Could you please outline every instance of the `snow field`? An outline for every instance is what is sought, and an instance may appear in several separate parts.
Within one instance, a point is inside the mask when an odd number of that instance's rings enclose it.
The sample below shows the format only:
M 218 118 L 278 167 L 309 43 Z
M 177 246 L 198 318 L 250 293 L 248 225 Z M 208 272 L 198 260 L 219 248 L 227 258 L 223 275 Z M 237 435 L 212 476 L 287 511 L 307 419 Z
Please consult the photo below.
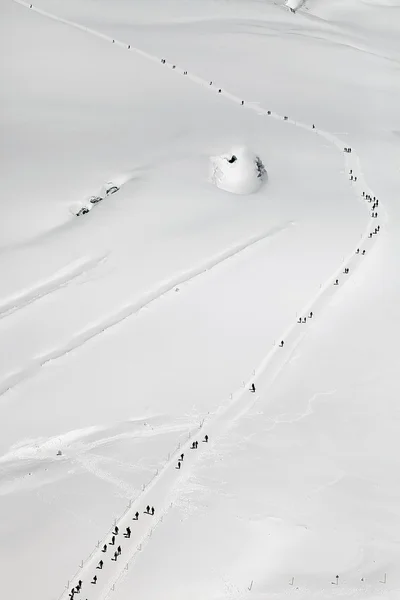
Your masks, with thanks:
M 259 369 L 262 374 L 265 370 L 268 363 L 268 374 L 270 378 L 268 381 L 269 386 L 285 365 L 304 334 L 295 334 L 291 344 L 290 336 L 292 331 L 298 332 L 300 328 L 296 325 L 294 329 L 290 328 L 282 337 L 286 345 L 278 351 L 281 355 L 277 361 L 276 366 L 270 364 L 271 355 L 267 355 L 264 362 Z M 129 563 L 124 554 L 124 561 L 116 561 L 115 566 L 120 565 L 117 570 L 117 574 L 113 573 L 108 577 L 109 568 L 105 569 L 108 580 L 103 587 L 101 584 L 95 588 L 95 597 L 103 598 L 107 596 L 109 590 L 113 590 L 115 585 L 115 581 L 119 579 Z M 219 418 L 223 425 L 230 424 L 248 410 L 248 406 L 244 404 L 239 413 L 236 407 L 236 402 L 242 399 L 243 391 L 232 397 L 232 402 Z M 332 281 L 331 277 L 314 301 L 308 304 L 302 312 L 307 314 L 312 308 L 315 311 L 321 310 L 333 292 Z M 145 496 L 141 498 L 141 504 L 146 501 L 146 497 L 150 492 L 154 498 L 154 489 L 157 481 L 157 496 L 161 498 L 165 497 L 165 492 L 158 482 L 166 479 L 165 470 L 161 476 L 155 478 L 153 483 Z M 98 551 L 89 562 L 84 565 L 83 570 L 78 573 L 78 578 L 84 578 L 87 571 L 92 572 L 92 578 L 96 572 L 94 564 L 99 561 L 101 556 Z M 126 525 L 132 518 L 138 508 L 138 504 L 135 502 L 117 524 L 122 531 Z M 139 532 L 139 544 L 133 552 L 131 549 L 130 556 L 131 558 L 140 550 L 143 540 L 150 536 L 152 532 L 145 528 L 144 532 Z M 208 426 L 208 430 L 213 439 L 220 434 L 221 424 L 218 429 L 218 419 L 213 424 Z M 343 148 L 345 143 L 330 134 L 322 132 L 325 138 L 334 143 L 339 148 Z M 358 157 L 352 152 L 346 162 L 348 165 L 359 166 Z M 372 226 L 376 221 L 371 219 L 368 228 L 361 241 L 365 243 L 367 236 Z M 365 187 L 365 182 L 358 175 L 358 189 Z M 341 265 L 340 270 L 344 268 L 351 259 L 354 264 L 353 254 Z M 239 99 L 225 92 L 221 92 L 229 98 L 239 102 Z M 257 371 L 255 371 L 254 381 L 258 384 Z M 286 121 L 292 124 L 297 124 L 287 117 Z M 170 479 L 165 489 L 169 490 L 171 485 Z M 357 245 L 361 251 L 364 249 L 362 243 Z M 283 118 L 278 115 L 273 114 L 274 118 Z M 259 115 L 261 110 L 258 106 L 256 109 Z M 303 126 L 312 130 L 312 126 Z M 165 509 L 165 506 L 161 516 L 162 519 Z M 357 258 L 360 259 L 362 255 L 359 254 Z M 191 451 L 186 448 L 182 448 L 189 452 Z M 376 239 L 371 237 L 371 242 Z M 263 389 L 267 386 L 264 382 Z M 189 438 L 191 443 L 194 438 Z M 68 592 L 63 593 L 67 597 Z M 367 194 L 368 190 L 363 189 Z M 263 114 L 268 114 L 266 110 Z M 320 133 L 317 128 L 316 133 Z M 356 173 L 359 171 L 352 170 Z M 162 491 L 158 491 L 159 487 Z M 320 299 L 320 302 L 315 301 Z M 192 456 L 195 456 L 193 451 Z M 176 454 L 174 458 L 176 461 Z M 206 84 L 206 82 L 201 83 Z
M 262 389 L 270 385 L 276 377 L 279 378 L 279 374 L 284 364 L 277 360 L 274 362 L 271 358 L 271 372 L 268 368 L 268 376 L 264 380 L 262 376 L 264 372 L 262 369 L 256 371 L 256 375 L 258 376 L 257 383 L 257 389 L 261 385 Z M 92 588 L 94 593 L 99 594 L 108 593 L 106 589 L 110 584 L 111 589 L 114 581 L 119 580 L 120 576 L 126 574 L 124 571 L 125 565 L 128 564 L 123 561 L 118 561 L 115 565 L 116 569 L 109 577 L 107 573 L 107 581 L 104 586 L 104 588 L 99 586 L 99 588 L 93 586 L 90 589 L 92 593 Z M 285 335 L 285 341 L 287 338 L 287 343 L 291 338 L 292 344 L 296 344 L 300 341 L 302 334 L 302 329 L 304 331 L 309 329 L 310 321 L 305 325 L 301 324 L 300 326 L 296 324 L 296 328 L 294 328 L 295 319 L 293 320 L 293 330 L 290 334 L 289 330 Z M 291 354 L 292 348 L 287 346 L 292 346 L 288 343 L 280 350 L 283 350 L 280 357 L 279 354 L 275 354 L 276 357 L 286 361 L 286 365 L 290 362 L 292 357 Z M 359 171 L 359 166 L 357 161 L 357 157 L 353 156 L 345 156 L 347 163 L 347 168 L 353 168 L 355 173 Z M 377 236 L 370 240 L 368 238 L 368 233 L 371 231 L 370 226 L 366 231 L 363 240 L 367 235 L 367 239 L 365 241 L 368 256 L 369 256 L 371 250 Z M 355 256 L 353 255 L 353 249 L 350 251 L 349 249 L 349 257 L 352 261 L 354 256 L 356 262 L 353 262 L 350 267 L 350 274 L 352 274 L 354 267 L 357 262 L 361 262 L 362 258 L 366 259 L 367 257 Z M 169 293 L 165 299 L 168 304 L 170 304 L 172 298 L 176 298 L 177 294 L 180 295 L 175 290 L 171 288 Z M 327 283 L 326 291 L 330 291 L 331 292 L 336 291 L 336 288 L 331 287 L 333 281 L 330 279 L 329 283 Z M 235 417 L 232 413 L 232 419 L 226 419 L 224 416 L 222 420 L 223 422 L 223 427 L 225 427 L 227 421 L 230 423 L 234 422 Z M 178 483 L 178 490 L 184 491 L 184 479 L 180 479 Z M 363 186 L 359 187 L 360 185 L 360 174 L 359 176 L 358 185 L 355 186 L 359 197 Z M 144 539 L 150 534 L 148 529 L 143 532 L 143 537 L 139 539 Z M 319 313 L 323 306 L 322 302 L 321 305 L 317 305 L 316 313 L 320 314 Z M 342 283 L 342 272 L 340 268 L 337 273 L 340 278 L 340 283 Z M 231 593 L 234 593 L 234 589 L 228 581 L 227 584 L 227 590 L 231 587 Z M 236 96 L 232 98 L 237 102 L 241 102 L 241 96 Z M 302 316 L 309 307 L 307 304 L 306 307 L 300 312 Z M 160 498 L 164 499 L 165 497 L 160 487 Z M 369 225 L 375 226 L 376 222 L 376 219 L 374 219 Z M 178 474 L 180 478 L 184 478 L 185 474 L 183 472 Z M 279 231 L 281 227 L 284 231 L 285 226 L 282 227 L 283 223 L 280 223 L 278 229 Z M 230 97 L 230 95 L 225 92 L 220 96 Z M 278 119 L 282 120 L 282 117 L 274 113 L 273 117 L 274 115 Z M 186 70 L 181 69 L 179 74 L 183 75 Z M 254 106 L 254 109 L 256 113 L 261 110 L 258 108 Z M 135 558 L 135 565 L 137 559 L 140 558 L 136 553 Z M 100 328 L 96 324 L 96 331 L 100 331 Z M 56 372 L 52 374 L 56 377 L 60 374 Z M 158 536 L 162 528 L 157 530 L 157 534 Z M 331 141 L 329 134 L 326 134 L 327 138 Z M 288 119 L 289 123 L 293 124 L 293 121 Z M 174 495 L 178 495 L 173 492 L 171 497 L 174 497 Z M 23 393 L 23 386 L 21 391 L 16 393 Z M 306 126 L 309 130 L 311 127 L 311 125 Z M 199 281 L 193 282 L 196 286 Z M 154 307 L 149 308 L 149 310 L 153 311 Z M 341 143 L 338 142 L 338 147 L 340 148 Z M 193 475 L 193 471 L 190 471 L 189 474 Z M 302 300 L 302 303 L 296 306 L 300 306 L 304 303 Z M 177 72 L 179 70 L 175 68 L 176 69 L 172 69 Z M 218 92 L 218 86 L 216 86 L 217 90 L 213 90 Z M 253 378 L 252 376 L 249 380 L 249 383 Z M 101 498 L 101 493 L 99 489 L 99 495 Z M 148 555 L 148 548 L 146 551 L 146 555 Z M 44 281 L 49 282 L 49 278 Z M 278 329 L 277 331 L 278 333 L 282 330 Z M 228 398 L 226 395 L 227 403 L 228 404 Z M 170 469 L 172 470 L 173 466 L 172 464 Z M 173 66 L 171 62 L 169 66 Z M 346 141 L 345 145 L 349 145 Z M 104 518 L 103 518 L 101 522 L 104 522 Z M 120 200 L 123 201 L 123 196 Z M 343 262 L 343 265 L 348 263 Z M 361 269 L 365 268 L 362 265 Z M 219 433 L 217 430 L 215 434 Z M 93 215 L 90 215 L 91 219 Z M 297 224 L 295 224 L 295 225 L 297 229 Z M 88 370 L 90 368 L 88 364 Z M 52 428 L 50 425 L 50 431 Z M 125 551 L 123 555 L 125 557 Z M 258 363 L 253 363 L 253 365 Z M 190 394 L 191 398 L 193 396 Z M 186 477 L 188 474 L 186 472 Z M 328 297 L 328 294 L 325 295 Z M 39 303 L 36 305 L 39 306 Z M 40 386 L 37 387 L 40 389 Z M 175 475 L 174 471 L 172 471 L 174 474 Z M 346 285 L 344 289 L 346 289 Z M 7 448 L 7 441 L 6 446 Z M 279 337 L 276 338 L 279 339 Z M 291 113 L 286 113 L 289 114 Z M 361 183 L 362 185 L 362 180 Z M 337 260 L 336 263 L 337 265 Z M 325 287 L 324 290 L 325 292 Z M 314 295 L 315 297 L 315 292 Z M 170 485 L 171 487 L 171 482 Z M 158 498 L 158 493 L 157 496 Z M 133 547 L 134 549 L 134 544 Z

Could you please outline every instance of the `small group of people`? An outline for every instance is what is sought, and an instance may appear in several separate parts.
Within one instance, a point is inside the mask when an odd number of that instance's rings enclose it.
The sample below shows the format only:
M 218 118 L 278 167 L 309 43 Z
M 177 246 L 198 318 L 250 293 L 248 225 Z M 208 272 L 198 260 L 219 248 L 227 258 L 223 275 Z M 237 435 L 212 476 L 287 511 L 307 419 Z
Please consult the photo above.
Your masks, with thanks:
M 352 149 L 349 147 L 345 147 L 344 150 L 345 153 L 351 153 Z

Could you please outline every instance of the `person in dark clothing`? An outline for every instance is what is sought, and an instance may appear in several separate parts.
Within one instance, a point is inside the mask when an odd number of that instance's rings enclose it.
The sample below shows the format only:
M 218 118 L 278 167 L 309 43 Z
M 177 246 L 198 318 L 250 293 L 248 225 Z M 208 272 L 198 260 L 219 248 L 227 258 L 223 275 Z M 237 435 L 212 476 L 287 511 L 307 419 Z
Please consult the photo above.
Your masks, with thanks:
M 310 312 L 309 314 L 309 318 L 312 318 L 313 316 L 313 312 Z
M 155 510 L 153 506 L 151 509 L 151 515 L 154 516 Z
M 244 101 L 242 99 L 241 103 L 242 107 L 244 105 Z
M 97 576 L 95 575 L 93 578 L 92 583 L 91 581 L 92 584 L 96 584 L 97 580 Z
M 254 393 L 256 390 L 255 385 L 253 382 L 251 385 L 250 391 Z
M 339 283 L 338 279 L 336 279 L 334 285 L 338 285 Z
M 177 467 L 178 471 L 181 467 L 181 463 L 182 462 L 178 461 L 176 469 Z
M 360 251 L 359 248 L 357 248 L 356 253 L 357 254 L 359 254 Z
M 209 438 L 208 435 L 205 435 L 204 442 L 206 442 L 207 443 Z
M 147 513 L 150 513 L 150 507 L 151 506 L 147 505 L 146 510 Z
M 102 551 L 104 554 L 107 550 L 107 544 L 104 544 Z
M 79 592 L 82 587 L 82 580 L 79 580 L 78 583 L 77 587 L 79 590 Z
M 183 461 L 184 460 L 184 456 L 183 452 L 180 456 L 180 460 Z
M 116 552 L 114 552 L 114 556 L 111 560 L 116 562 L 117 561 L 118 553 Z
M 196 448 L 195 443 L 196 442 L 192 442 L 191 449 L 195 449 Z
M 115 536 L 113 535 L 111 539 L 110 545 L 115 545 Z
M 302 321 L 302 323 L 306 323 L 306 317 L 304 317 Z
M 135 515 L 135 520 L 138 520 L 139 518 L 139 512 L 136 512 Z
M 122 550 L 120 545 L 119 547 L 118 545 L 117 551 L 118 555 L 121 555 Z
M 115 526 L 114 534 L 117 535 L 118 535 L 119 531 L 119 530 L 118 526 Z
M 283 340 L 281 341 L 279 346 L 282 347 L 284 346 L 284 341 Z
M 128 49 L 130 49 L 130 45 L 128 45 Z
M 131 531 L 130 527 L 127 527 L 126 530 L 125 537 L 129 539 L 131 535 Z
M 315 129 L 315 124 L 313 124 L 312 127 L 312 129 Z
M 299 323 L 302 323 L 302 319 L 300 316 L 297 322 Z
M 220 89 L 219 88 L 218 93 L 221 93 L 222 91 L 222 89 Z
M 103 567 L 103 560 L 100 560 L 97 567 L 96 568 L 101 570 Z
M 362 255 L 365 255 L 366 251 L 364 249 L 362 252 Z

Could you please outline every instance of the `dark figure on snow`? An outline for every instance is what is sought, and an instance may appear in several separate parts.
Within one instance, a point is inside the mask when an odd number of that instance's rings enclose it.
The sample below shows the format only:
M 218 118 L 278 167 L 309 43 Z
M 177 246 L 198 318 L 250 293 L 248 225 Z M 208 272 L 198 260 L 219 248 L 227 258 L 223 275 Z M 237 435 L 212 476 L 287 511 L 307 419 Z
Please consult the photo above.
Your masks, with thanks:
M 125 536 L 126 537 L 129 539 L 131 534 L 131 530 L 129 526 L 128 528 L 127 526 Z
M 97 567 L 96 568 L 101 570 L 103 567 L 103 560 L 100 560 Z
M 114 534 L 117 535 L 118 535 L 119 531 L 119 530 L 118 526 L 115 526 Z
M 208 435 L 205 435 L 204 442 L 208 443 L 208 439 L 209 439 Z
M 339 283 L 338 279 L 336 279 L 334 285 L 338 285 Z
M 153 506 L 151 509 L 151 515 L 154 516 L 155 510 Z
M 114 555 L 112 559 L 111 560 L 116 562 L 117 561 L 118 553 L 116 552 L 114 552 Z
M 356 253 L 357 254 L 359 254 L 360 251 L 359 248 L 357 248 Z
M 220 89 L 219 88 L 218 93 L 221 93 L 222 91 L 222 89 Z
M 175 468 L 180 469 L 181 467 L 181 462 L 179 461 L 178 460 L 177 467 Z
M 115 545 L 115 536 L 113 535 L 111 539 L 110 545 Z
M 315 129 L 315 124 L 313 124 L 312 127 L 312 129 Z
M 138 520 L 139 518 L 139 512 L 136 512 L 135 515 L 135 520 Z
M 175 69 L 177 67 L 174 65 L 173 64 L 172 69 Z
M 92 583 L 91 581 L 92 584 L 96 584 L 97 580 L 97 576 L 95 575 L 93 578 Z
M 115 40 L 113 38 L 112 43 L 115 43 Z
M 211 80 L 209 85 L 211 86 L 213 82 Z
M 298 323 L 302 323 L 302 318 L 300 317 L 299 316 Z
M 183 452 L 180 456 L 180 460 L 183 461 L 184 460 L 184 456 Z
M 196 448 L 195 443 L 196 442 L 192 442 L 191 449 L 195 449 Z
M 304 317 L 302 321 L 302 323 L 306 323 L 306 317 Z
M 365 250 L 363 250 L 362 253 L 362 255 L 365 255 Z
M 355 176 L 354 179 L 354 181 L 357 181 L 357 176 Z
M 352 168 L 351 170 L 350 168 L 349 174 L 351 175 L 353 172 Z
M 102 551 L 104 554 L 107 550 L 107 544 L 104 544 Z
M 268 115 L 271 115 L 271 111 L 269 109 L 267 112 Z
M 241 103 L 242 107 L 244 105 L 244 101 L 242 99 Z
M 255 385 L 253 382 L 251 385 L 250 391 L 254 393 L 256 390 Z
M 128 45 L 128 49 L 130 49 L 130 45 Z
M 372 238 L 372 233 L 369 233 L 369 238 Z
M 117 551 L 118 555 L 121 555 L 122 550 L 120 545 L 119 547 L 118 545 Z
M 313 316 L 313 312 L 310 312 L 309 314 L 309 318 L 312 318 Z
M 285 346 L 284 345 L 284 341 L 282 340 L 279 345 L 281 347 Z
M 150 507 L 151 506 L 147 505 L 146 510 L 147 513 L 150 513 Z

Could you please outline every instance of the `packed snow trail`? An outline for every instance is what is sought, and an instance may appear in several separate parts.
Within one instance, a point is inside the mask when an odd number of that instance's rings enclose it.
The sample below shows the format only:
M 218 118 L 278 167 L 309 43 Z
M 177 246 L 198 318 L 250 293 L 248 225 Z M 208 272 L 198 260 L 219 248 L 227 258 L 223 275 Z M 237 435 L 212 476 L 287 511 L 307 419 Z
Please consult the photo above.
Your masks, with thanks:
M 244 414 L 259 398 L 258 393 L 248 402 L 243 401 L 244 396 L 249 394 L 248 388 L 252 382 L 265 394 L 266 390 L 289 361 L 295 349 L 301 341 L 310 325 L 329 302 L 342 283 L 366 257 L 376 241 L 377 233 L 381 231 L 382 220 L 377 217 L 372 216 L 355 249 L 326 281 L 315 296 L 298 314 L 307 318 L 313 312 L 313 316 L 304 323 L 299 323 L 294 319 L 282 335 L 281 344 L 275 342 L 249 380 L 237 391 L 212 415 L 193 434 L 189 434 L 187 443 L 175 451 L 162 469 L 156 473 L 152 481 L 128 508 L 116 524 L 119 529 L 114 548 L 121 544 L 122 554 L 111 561 L 109 545 L 106 552 L 102 552 L 102 547 L 111 540 L 112 529 L 83 564 L 60 598 L 64 600 L 69 596 L 69 590 L 82 579 L 84 596 L 91 600 L 104 600 L 109 597 L 135 557 L 173 503 L 175 494 L 179 494 L 177 482 L 181 484 L 190 474 L 190 467 L 194 465 L 198 456 L 212 446 L 212 441 Z M 315 133 L 336 146 L 345 156 L 346 167 L 351 174 L 352 185 L 357 196 L 369 202 L 368 196 L 375 197 L 364 181 L 358 156 L 350 149 L 345 152 L 345 144 L 337 137 L 314 126 L 301 123 L 251 104 L 247 104 L 240 98 L 182 69 L 127 44 L 73 22 L 62 19 L 39 9 L 33 8 L 40 14 L 90 33 L 161 64 L 222 96 L 263 116 L 269 116 Z M 143 513 L 146 503 L 156 508 L 155 516 Z M 184 456 L 181 469 L 177 472 L 176 465 L 181 452 Z M 130 527 L 133 533 L 129 539 L 122 536 L 126 527 Z M 203 431 L 210 437 L 206 444 L 198 438 Z M 200 443 L 198 449 L 191 449 L 192 443 L 197 439 Z M 170 285 L 157 297 L 171 290 L 178 283 Z M 97 568 L 100 559 L 105 562 L 101 570 Z M 13 1 L 32 8 L 29 4 L 20 0 Z M 100 331 L 94 329 L 88 339 Z M 139 513 L 139 520 L 135 519 L 135 513 Z M 91 583 L 96 575 L 97 582 Z
M 29 363 L 19 370 L 11 373 L 0 381 L 0 396 L 4 394 L 27 379 L 36 375 L 40 368 L 50 362 L 58 359 L 75 350 L 94 338 L 120 323 L 175 290 L 176 286 L 185 284 L 238 255 L 253 246 L 285 231 L 295 223 L 289 222 L 280 227 L 275 227 L 217 254 L 198 266 L 180 273 L 158 285 L 155 289 L 150 291 L 138 299 L 133 300 L 107 317 L 95 323 L 90 324 L 82 331 L 77 333 L 65 344 L 52 349 L 37 357 L 32 358 Z M 54 279 L 47 284 L 50 288 L 53 284 L 54 290 L 58 287 Z M 43 292 L 43 296 L 49 292 Z M 25 304 L 30 303 L 26 300 Z

